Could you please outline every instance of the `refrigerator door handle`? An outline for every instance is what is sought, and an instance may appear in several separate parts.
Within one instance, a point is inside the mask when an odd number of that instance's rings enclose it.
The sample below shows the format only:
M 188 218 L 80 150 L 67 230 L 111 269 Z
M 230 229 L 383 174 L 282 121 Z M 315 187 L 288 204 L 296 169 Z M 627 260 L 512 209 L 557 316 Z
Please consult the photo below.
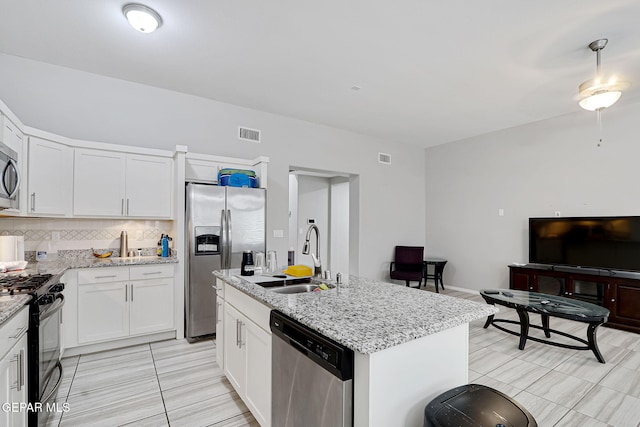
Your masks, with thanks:
M 226 269 L 228 268 L 226 260 L 227 254 L 227 236 L 226 238 L 227 233 L 226 210 L 222 209 L 221 212 L 221 229 L 220 236 L 222 241 L 220 242 L 221 262 L 221 268 Z
M 232 229 L 231 210 L 227 210 L 227 259 L 228 267 L 226 268 L 231 268 L 232 245 Z

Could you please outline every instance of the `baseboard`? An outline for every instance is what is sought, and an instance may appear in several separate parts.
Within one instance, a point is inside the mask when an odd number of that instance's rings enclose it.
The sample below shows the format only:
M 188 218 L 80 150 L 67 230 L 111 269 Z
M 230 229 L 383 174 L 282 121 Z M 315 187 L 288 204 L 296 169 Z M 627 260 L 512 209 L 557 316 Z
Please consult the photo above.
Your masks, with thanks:
M 79 346 L 65 349 L 62 357 L 67 357 L 98 352 L 107 350 L 111 350 L 126 347 L 142 344 L 171 339 L 176 339 L 176 330 L 165 332 L 142 336 L 128 338 L 111 341 Z

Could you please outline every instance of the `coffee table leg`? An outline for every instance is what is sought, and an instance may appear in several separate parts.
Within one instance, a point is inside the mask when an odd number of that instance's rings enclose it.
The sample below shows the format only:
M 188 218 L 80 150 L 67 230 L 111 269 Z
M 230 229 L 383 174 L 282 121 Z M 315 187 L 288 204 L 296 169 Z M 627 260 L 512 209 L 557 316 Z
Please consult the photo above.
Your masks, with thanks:
M 491 316 L 488 316 L 486 321 L 483 327 L 484 329 L 488 328 L 488 326 L 492 324 L 494 317 L 494 315 L 489 315 Z
M 550 338 L 549 323 L 549 315 L 545 314 L 541 314 L 542 325 L 546 338 Z
M 516 309 L 520 320 L 520 336 L 519 349 L 522 350 L 524 349 L 527 340 L 529 327 L 529 318 L 528 314 L 525 310 L 521 309 Z
M 606 363 L 603 357 L 598 348 L 596 340 L 596 334 L 598 327 L 603 323 L 594 322 L 589 324 L 588 331 L 587 330 L 588 344 L 589 348 L 592 350 L 595 356 L 600 363 Z

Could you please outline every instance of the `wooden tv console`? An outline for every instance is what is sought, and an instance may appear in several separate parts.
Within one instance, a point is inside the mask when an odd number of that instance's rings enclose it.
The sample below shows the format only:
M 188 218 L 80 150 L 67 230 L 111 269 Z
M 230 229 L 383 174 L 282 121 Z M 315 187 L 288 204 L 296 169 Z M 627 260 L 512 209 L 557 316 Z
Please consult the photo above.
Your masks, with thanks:
M 606 326 L 633 332 L 640 333 L 640 273 L 636 273 L 597 269 L 590 269 L 534 264 L 529 264 L 522 266 L 510 265 L 510 289 L 525 290 L 577 299 L 600 305 L 610 310 L 610 316 Z

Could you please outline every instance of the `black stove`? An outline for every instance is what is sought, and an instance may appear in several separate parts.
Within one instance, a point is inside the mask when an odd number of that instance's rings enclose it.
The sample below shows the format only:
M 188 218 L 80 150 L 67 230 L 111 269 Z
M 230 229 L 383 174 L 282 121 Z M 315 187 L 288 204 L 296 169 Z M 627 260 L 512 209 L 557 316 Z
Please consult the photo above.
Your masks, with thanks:
M 48 283 L 53 281 L 54 275 L 50 274 L 31 274 L 23 273 L 18 275 L 12 274 L 8 274 L 0 275 L 0 295 L 6 295 L 29 294 L 36 296 L 51 292 L 50 287 L 53 283 Z

